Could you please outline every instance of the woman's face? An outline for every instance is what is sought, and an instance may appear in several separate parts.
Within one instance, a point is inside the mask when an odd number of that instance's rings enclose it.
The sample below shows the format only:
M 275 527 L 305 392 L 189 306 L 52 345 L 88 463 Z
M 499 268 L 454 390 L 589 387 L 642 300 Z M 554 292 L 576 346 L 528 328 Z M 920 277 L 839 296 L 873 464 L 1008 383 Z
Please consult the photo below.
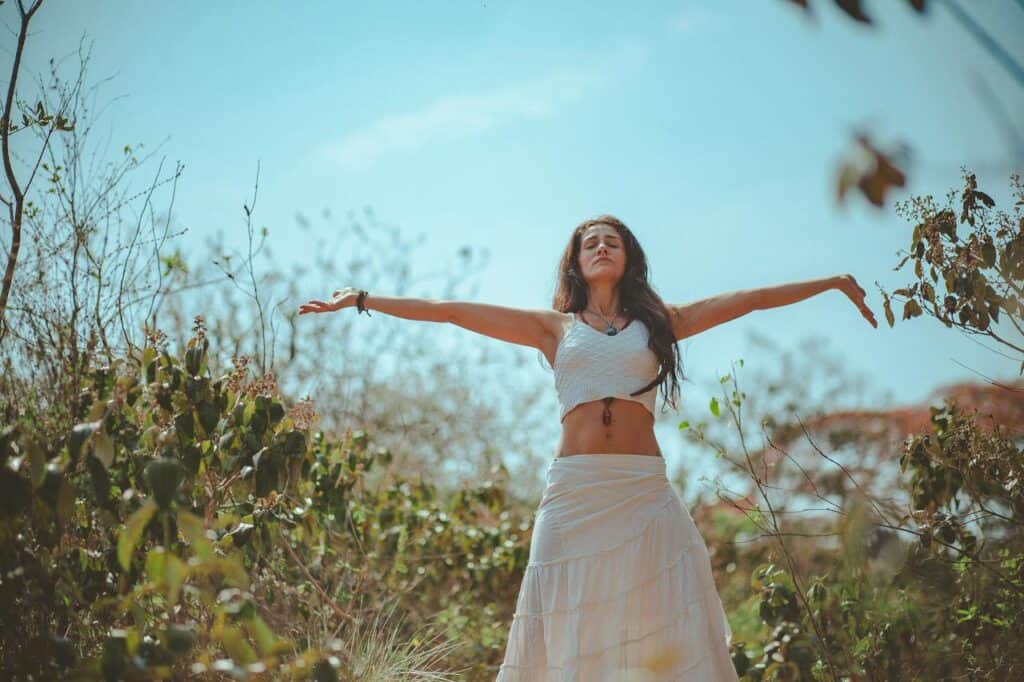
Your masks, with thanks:
M 615 284 L 625 273 L 626 262 L 625 246 L 617 230 L 611 226 L 603 223 L 598 223 L 587 228 L 581 236 L 578 266 L 583 278 L 590 284 L 602 279 Z

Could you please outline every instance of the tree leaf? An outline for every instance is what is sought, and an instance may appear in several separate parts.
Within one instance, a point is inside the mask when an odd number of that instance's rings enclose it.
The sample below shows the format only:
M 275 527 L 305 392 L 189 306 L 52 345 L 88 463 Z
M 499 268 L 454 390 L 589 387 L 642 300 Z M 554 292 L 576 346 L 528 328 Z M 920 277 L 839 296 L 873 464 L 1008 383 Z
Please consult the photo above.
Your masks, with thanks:
M 150 550 L 147 554 L 145 562 L 145 569 L 149 580 L 159 583 L 164 577 L 165 560 L 168 552 L 163 546 L 157 546 Z
M 871 25 L 872 21 L 862 10 L 860 0 L 835 0 L 836 5 L 849 16 L 860 23 Z
M 991 237 L 987 237 L 985 241 L 982 245 L 982 256 L 986 266 L 990 268 L 995 264 L 996 258 L 996 250 Z
M 272 655 L 277 647 L 278 639 L 266 623 L 262 619 L 259 615 L 254 613 L 251 617 L 244 620 L 243 623 L 246 629 L 259 648 L 260 652 L 265 656 Z
M 117 551 L 119 563 L 124 570 L 129 570 L 132 554 L 145 528 L 158 508 L 154 499 L 150 496 L 142 506 L 133 513 L 119 534 Z
M 857 184 L 860 174 L 858 168 L 852 163 L 846 162 L 841 165 L 838 175 L 836 188 L 837 194 L 837 200 L 840 204 L 844 202 L 849 189 Z
M 909 319 L 913 317 L 919 316 L 922 314 L 922 310 L 916 300 L 912 299 L 905 302 L 902 319 Z
M 177 513 L 177 526 L 198 557 L 205 560 L 213 556 L 214 552 L 212 544 L 207 536 L 203 520 L 192 513 L 179 509 Z
M 981 200 L 988 208 L 994 207 L 995 202 L 989 195 L 976 189 L 973 193 L 976 198 Z
M 237 663 L 246 665 L 258 659 L 256 652 L 246 640 L 243 633 L 239 628 L 229 625 L 225 625 L 221 629 L 219 638 L 229 656 Z
M 98 428 L 93 435 L 93 454 L 97 459 L 108 471 L 113 462 L 115 449 L 113 441 L 103 428 Z
M 73 427 L 68 439 L 68 448 L 70 457 L 72 462 L 76 462 L 79 458 L 82 447 L 86 441 L 96 430 L 100 426 L 100 421 L 92 421 L 78 424 Z
M 172 553 L 167 556 L 165 567 L 165 582 L 167 599 L 170 604 L 176 604 L 180 593 L 181 586 L 189 572 L 188 566 L 180 559 Z
M 66 477 L 61 480 L 56 508 L 57 518 L 60 524 L 66 524 L 73 514 L 75 501 L 75 488 Z
M 184 469 L 177 460 L 165 457 L 160 457 L 151 461 L 144 470 L 143 477 L 153 494 L 154 498 L 161 509 L 168 509 L 185 475 Z
M 34 488 L 38 488 L 42 484 L 45 479 L 46 469 L 46 458 L 45 453 L 41 445 L 34 440 L 30 440 L 25 446 L 30 461 L 31 469 L 31 480 Z

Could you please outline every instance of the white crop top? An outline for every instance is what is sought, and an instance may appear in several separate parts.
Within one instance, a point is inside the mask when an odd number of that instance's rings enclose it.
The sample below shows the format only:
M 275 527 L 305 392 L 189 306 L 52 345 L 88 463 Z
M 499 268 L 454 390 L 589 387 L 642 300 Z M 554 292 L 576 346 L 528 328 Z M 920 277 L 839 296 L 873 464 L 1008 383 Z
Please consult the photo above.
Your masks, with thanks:
M 564 420 L 565 415 L 579 403 L 611 397 L 640 402 L 653 414 L 658 386 L 636 396 L 628 395 L 650 383 L 658 374 L 659 364 L 656 354 L 648 347 L 649 331 L 641 320 L 634 319 L 616 334 L 610 336 L 597 330 L 574 316 L 573 321 L 556 348 L 553 366 L 556 390 L 560 406 L 560 419 Z

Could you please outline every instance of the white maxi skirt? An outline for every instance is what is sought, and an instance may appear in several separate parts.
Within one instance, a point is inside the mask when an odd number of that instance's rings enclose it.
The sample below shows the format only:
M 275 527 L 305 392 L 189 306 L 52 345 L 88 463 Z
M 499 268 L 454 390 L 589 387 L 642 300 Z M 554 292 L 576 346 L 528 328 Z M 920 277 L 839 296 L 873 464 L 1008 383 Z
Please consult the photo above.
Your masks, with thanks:
M 519 591 L 504 658 L 495 682 L 722 682 L 739 680 L 728 654 L 732 633 L 713 579 L 707 547 L 688 511 L 666 477 L 665 460 L 661 456 L 626 454 L 578 454 L 554 459 L 547 470 L 547 483 L 534 522 L 528 563 Z

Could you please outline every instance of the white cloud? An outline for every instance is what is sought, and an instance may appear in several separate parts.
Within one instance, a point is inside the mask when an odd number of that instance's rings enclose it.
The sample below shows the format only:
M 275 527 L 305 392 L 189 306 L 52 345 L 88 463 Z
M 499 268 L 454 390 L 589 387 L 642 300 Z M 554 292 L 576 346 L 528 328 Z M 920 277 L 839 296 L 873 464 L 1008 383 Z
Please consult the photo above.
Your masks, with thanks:
M 418 110 L 383 118 L 322 147 L 317 153 L 350 171 L 365 168 L 385 154 L 411 151 L 429 144 L 477 135 L 519 120 L 543 118 L 559 108 L 579 99 L 639 68 L 647 58 L 646 47 L 633 45 L 609 54 L 597 63 L 585 68 L 563 69 L 535 80 L 476 94 L 444 96 Z

